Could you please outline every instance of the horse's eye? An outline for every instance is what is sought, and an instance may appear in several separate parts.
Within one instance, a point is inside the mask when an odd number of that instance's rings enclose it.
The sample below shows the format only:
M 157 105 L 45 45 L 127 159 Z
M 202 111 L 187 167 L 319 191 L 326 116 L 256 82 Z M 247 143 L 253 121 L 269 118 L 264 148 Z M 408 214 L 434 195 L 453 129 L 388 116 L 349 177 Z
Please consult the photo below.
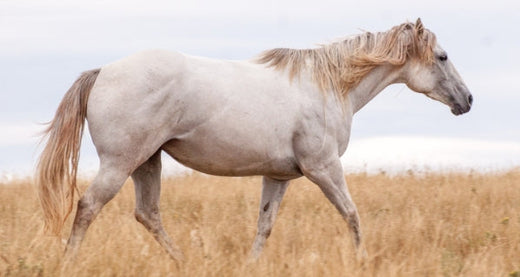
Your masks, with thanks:
M 446 61 L 448 58 L 446 54 L 443 54 L 441 55 L 437 58 L 441 61 Z

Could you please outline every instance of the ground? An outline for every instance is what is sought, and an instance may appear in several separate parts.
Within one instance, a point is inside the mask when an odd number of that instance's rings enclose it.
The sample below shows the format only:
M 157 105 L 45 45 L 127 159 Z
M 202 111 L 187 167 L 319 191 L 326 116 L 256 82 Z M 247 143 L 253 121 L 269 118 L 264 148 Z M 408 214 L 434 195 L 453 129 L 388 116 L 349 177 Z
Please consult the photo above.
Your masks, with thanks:
M 292 182 L 281 206 L 279 216 L 260 260 L 250 264 L 245 262 L 255 234 L 261 186 L 259 177 L 237 178 L 211 177 L 199 174 L 164 179 L 161 200 L 162 217 L 166 229 L 184 252 L 187 259 L 179 264 L 171 260 L 145 228 L 135 221 L 133 213 L 135 198 L 131 181 L 127 182 L 120 193 L 107 205 L 88 231 L 79 256 L 73 266 L 65 271 L 61 269 L 62 252 L 71 224 L 70 217 L 60 239 L 42 233 L 43 222 L 36 191 L 30 178 L 11 181 L 0 185 L 0 276 L 176 276 L 520 276 L 520 169 L 506 172 L 484 173 L 473 172 L 459 173 L 405 173 L 393 176 L 384 173 L 347 175 L 346 179 L 359 210 L 368 256 L 362 265 L 355 260 L 346 224 L 316 186 L 303 178 Z M 84 190 L 89 181 L 80 180 L 80 192 Z

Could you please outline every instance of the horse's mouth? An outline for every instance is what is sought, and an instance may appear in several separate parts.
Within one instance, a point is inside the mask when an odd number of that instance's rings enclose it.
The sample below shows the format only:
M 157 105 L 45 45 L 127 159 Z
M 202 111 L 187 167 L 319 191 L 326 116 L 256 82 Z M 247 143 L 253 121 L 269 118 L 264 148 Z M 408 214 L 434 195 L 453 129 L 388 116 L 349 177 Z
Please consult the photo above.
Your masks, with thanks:
M 461 115 L 470 111 L 471 107 L 470 105 L 465 106 L 467 107 L 462 107 L 459 103 L 455 104 L 451 107 L 451 111 L 455 116 Z

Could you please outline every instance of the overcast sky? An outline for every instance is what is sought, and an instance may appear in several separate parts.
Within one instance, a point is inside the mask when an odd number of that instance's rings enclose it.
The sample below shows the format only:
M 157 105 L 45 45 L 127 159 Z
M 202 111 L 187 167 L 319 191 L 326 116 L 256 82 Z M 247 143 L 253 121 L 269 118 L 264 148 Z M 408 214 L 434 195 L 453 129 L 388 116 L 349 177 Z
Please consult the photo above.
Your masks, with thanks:
M 520 165 L 520 67 L 520 1 L 309 1 L 245 1 L 237 0 L 215 1 L 50 1 L 0 0 L 0 174 L 12 173 L 29 174 L 40 150 L 37 146 L 37 132 L 43 128 L 37 124 L 51 120 L 60 100 L 80 72 L 97 67 L 144 49 L 161 48 L 221 59 L 248 59 L 269 48 L 280 47 L 308 48 L 363 31 L 384 31 L 395 25 L 421 17 L 426 27 L 433 31 L 474 95 L 474 107 L 470 113 L 457 117 L 451 114 L 448 107 L 409 90 L 403 85 L 394 85 L 384 91 L 355 116 L 351 142 L 343 161 L 347 169 L 408 168 L 420 166 L 495 169 Z M 83 143 L 81 168 L 87 171 L 97 167 L 97 158 L 88 134 Z

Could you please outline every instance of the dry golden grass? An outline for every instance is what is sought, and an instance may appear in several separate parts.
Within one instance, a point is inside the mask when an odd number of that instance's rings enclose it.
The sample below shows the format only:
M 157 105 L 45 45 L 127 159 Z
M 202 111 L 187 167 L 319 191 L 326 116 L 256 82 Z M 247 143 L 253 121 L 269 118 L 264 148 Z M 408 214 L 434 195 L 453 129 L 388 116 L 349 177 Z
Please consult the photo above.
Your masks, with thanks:
M 519 276 L 520 264 L 520 170 L 501 173 L 451 173 L 405 174 L 397 176 L 359 174 L 346 176 L 353 197 L 359 208 L 369 258 L 362 266 L 355 261 L 346 224 L 316 186 L 303 178 L 293 181 L 283 201 L 277 221 L 260 260 L 249 265 L 245 261 L 255 233 L 261 185 L 260 178 L 227 178 L 209 177 L 197 174 L 164 180 L 161 202 L 162 217 L 167 230 L 185 253 L 186 261 L 178 264 L 171 260 L 144 228 L 133 219 L 134 195 L 131 182 L 127 183 L 119 194 L 108 204 L 89 229 L 76 264 L 66 272 L 61 271 L 61 258 L 64 246 L 61 240 L 41 234 L 42 217 L 35 189 L 29 180 L 17 180 L 0 186 L 0 276 L 178 276 Z M 71 223 L 69 218 L 64 238 L 68 235 Z

